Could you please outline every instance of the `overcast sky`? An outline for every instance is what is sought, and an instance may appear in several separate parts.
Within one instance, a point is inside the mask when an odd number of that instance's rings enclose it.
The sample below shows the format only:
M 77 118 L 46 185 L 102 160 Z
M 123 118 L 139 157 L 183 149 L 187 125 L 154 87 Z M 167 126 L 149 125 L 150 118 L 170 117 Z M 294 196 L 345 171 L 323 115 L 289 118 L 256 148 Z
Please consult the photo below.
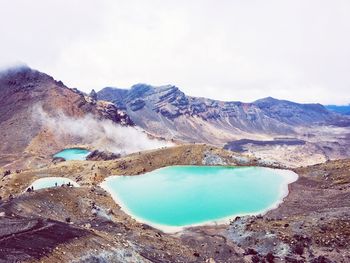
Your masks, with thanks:
M 92 89 L 98 90 L 106 86 L 127 88 L 136 83 L 146 83 L 154 85 L 174 84 L 179 87 L 188 95 L 209 97 L 214 99 L 251 101 L 269 96 L 301 102 L 314 102 L 342 104 L 350 104 L 350 0 L 210 0 L 172 0 L 142 0 L 138 1 L 102 0 L 56 0 L 0 0 L 0 66 L 4 67 L 16 63 L 24 63 L 63 81 L 66 85 L 88 91 Z

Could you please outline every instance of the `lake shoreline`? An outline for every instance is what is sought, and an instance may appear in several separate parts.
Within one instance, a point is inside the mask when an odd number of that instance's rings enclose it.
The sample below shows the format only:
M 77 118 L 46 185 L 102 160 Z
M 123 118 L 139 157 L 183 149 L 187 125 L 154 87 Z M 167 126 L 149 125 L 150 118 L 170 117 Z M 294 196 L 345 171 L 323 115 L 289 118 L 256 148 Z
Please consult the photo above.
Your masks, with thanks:
M 263 215 L 270 211 L 279 207 L 283 203 L 284 199 L 288 196 L 289 192 L 289 185 L 294 182 L 298 180 L 298 175 L 294 172 L 290 170 L 286 170 L 262 167 L 258 168 L 269 170 L 272 170 L 278 174 L 278 176 L 283 176 L 283 183 L 281 183 L 279 190 L 279 199 L 277 200 L 267 207 L 256 212 L 240 212 L 229 215 L 218 219 L 208 220 L 182 226 L 174 226 L 156 223 L 138 216 L 129 209 L 127 205 L 123 202 L 116 192 L 108 185 L 108 181 L 114 178 L 118 178 L 124 175 L 116 175 L 107 177 L 99 186 L 110 194 L 113 200 L 120 206 L 122 210 L 132 218 L 141 223 L 149 225 L 155 228 L 160 230 L 165 233 L 173 234 L 181 232 L 189 228 L 196 227 L 200 227 L 220 225 L 226 225 L 230 223 L 233 219 L 237 217 L 248 216 L 252 216 Z M 232 168 L 242 169 L 247 168 L 252 168 L 252 166 L 243 167 L 227 166 L 227 167 Z M 216 168 L 214 167 L 227 168 L 224 166 L 206 166 L 209 168 Z M 173 167 L 190 167 L 192 166 L 186 165 L 177 165 Z M 164 167 L 154 170 L 156 171 L 161 171 L 170 167 Z M 140 174 L 136 176 L 142 176 L 146 174 Z

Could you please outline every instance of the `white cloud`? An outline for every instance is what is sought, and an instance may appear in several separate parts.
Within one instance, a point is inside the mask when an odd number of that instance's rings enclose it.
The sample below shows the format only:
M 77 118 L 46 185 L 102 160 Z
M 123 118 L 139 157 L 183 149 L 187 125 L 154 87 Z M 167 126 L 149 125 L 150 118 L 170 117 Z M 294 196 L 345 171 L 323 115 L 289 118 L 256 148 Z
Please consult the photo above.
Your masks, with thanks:
M 0 33 L 2 37 L 0 59 L 1 63 L 22 61 L 63 81 L 68 85 L 88 91 L 92 88 L 99 89 L 106 86 L 128 87 L 135 83 L 142 82 L 156 85 L 175 84 L 189 95 L 204 96 L 218 99 L 251 101 L 262 97 L 271 96 L 303 102 L 350 103 L 350 37 L 347 33 L 350 29 L 350 2 L 346 0 L 313 0 L 223 1 L 206 0 L 200 1 L 171 0 L 129 1 L 88 1 L 78 0 L 68 1 L 40 0 L 34 1 L 16 0 L 8 1 L 0 0 L 2 8 L 0 12 Z
M 124 155 L 135 152 L 171 146 L 173 146 L 173 143 L 150 138 L 145 132 L 136 127 L 124 126 L 114 123 L 110 120 L 98 120 L 91 115 L 86 115 L 81 118 L 74 118 L 67 116 L 60 112 L 55 116 L 51 116 L 43 110 L 42 105 L 35 105 L 33 108 L 33 121 L 37 121 L 43 125 L 55 131 L 55 135 L 59 140 L 68 136 L 74 138 L 82 144 L 86 144 L 91 146 L 98 150 L 107 151 Z

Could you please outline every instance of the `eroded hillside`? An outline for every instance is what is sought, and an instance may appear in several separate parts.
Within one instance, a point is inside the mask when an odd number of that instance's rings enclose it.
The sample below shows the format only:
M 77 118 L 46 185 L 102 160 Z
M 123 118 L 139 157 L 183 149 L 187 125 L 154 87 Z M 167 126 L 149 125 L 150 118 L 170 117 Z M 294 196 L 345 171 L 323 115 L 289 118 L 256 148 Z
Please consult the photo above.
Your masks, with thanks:
M 259 139 L 280 136 L 294 136 L 298 134 L 296 127 L 309 127 L 313 125 L 325 125 L 346 126 L 350 124 L 350 119 L 330 111 L 320 104 L 300 104 L 283 100 L 279 100 L 269 97 L 250 103 L 245 103 L 237 101 L 219 101 L 210 99 L 187 96 L 178 88 L 170 85 L 158 87 L 142 84 L 138 84 L 127 90 L 112 88 L 105 88 L 97 93 L 99 99 L 106 100 L 126 109 L 129 115 L 136 124 L 148 131 L 159 136 L 187 141 L 205 142 L 216 144 L 221 144 L 237 138 L 252 138 Z
M 9 165 L 18 166 L 18 168 L 38 164 L 48 155 L 52 154 L 70 144 L 78 144 L 82 142 L 80 139 L 70 135 L 62 136 L 55 136 L 55 131 L 61 127 L 47 126 L 47 118 L 54 118 L 58 116 L 66 116 L 73 119 L 79 118 L 90 115 L 97 119 L 106 119 L 112 122 L 124 125 L 132 125 L 132 122 L 125 112 L 120 110 L 110 103 L 95 101 L 76 90 L 70 89 L 64 85 L 61 81 L 57 81 L 45 74 L 27 67 L 8 69 L 0 74 L 0 166 Z

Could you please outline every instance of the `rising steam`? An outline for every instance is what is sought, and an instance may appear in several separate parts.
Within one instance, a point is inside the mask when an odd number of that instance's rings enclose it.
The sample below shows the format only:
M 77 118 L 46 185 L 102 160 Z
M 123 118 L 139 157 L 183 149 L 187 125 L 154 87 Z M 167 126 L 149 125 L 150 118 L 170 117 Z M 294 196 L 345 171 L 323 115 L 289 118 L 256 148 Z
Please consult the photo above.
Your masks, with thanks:
M 81 118 L 75 118 L 67 116 L 61 112 L 55 116 L 51 116 L 45 112 L 41 106 L 36 106 L 33 112 L 37 120 L 40 121 L 43 126 L 48 128 L 53 131 L 58 138 L 70 136 L 80 143 L 85 145 L 89 145 L 94 148 L 99 150 L 113 152 L 113 153 L 128 154 L 134 152 L 151 149 L 159 148 L 172 145 L 172 143 L 149 138 L 147 134 L 138 128 L 122 126 L 112 122 L 111 120 L 99 120 L 89 114 Z

